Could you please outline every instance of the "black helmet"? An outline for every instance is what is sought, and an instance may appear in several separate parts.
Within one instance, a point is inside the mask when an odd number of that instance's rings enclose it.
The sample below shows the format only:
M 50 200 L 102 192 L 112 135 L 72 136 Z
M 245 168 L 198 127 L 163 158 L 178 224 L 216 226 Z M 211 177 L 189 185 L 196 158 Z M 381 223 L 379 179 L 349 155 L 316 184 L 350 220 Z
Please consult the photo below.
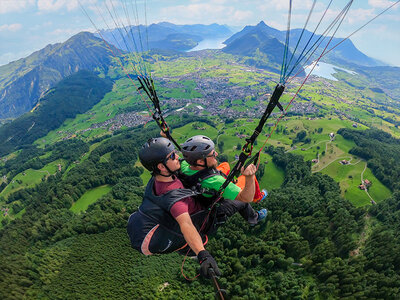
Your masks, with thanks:
M 213 151 L 215 148 L 214 142 L 209 138 L 205 136 L 201 135 L 197 135 L 188 139 L 186 142 L 181 145 L 182 150 L 181 150 L 184 157 L 187 162 L 192 165 L 196 165 L 197 159 L 205 159 L 209 153 Z
M 171 141 L 166 138 L 161 137 L 157 138 L 152 138 L 147 141 L 142 147 L 139 152 L 139 157 L 140 161 L 144 167 L 148 170 L 157 174 L 159 173 L 159 169 L 156 167 L 160 163 L 164 163 L 168 154 L 175 150 L 175 147 Z

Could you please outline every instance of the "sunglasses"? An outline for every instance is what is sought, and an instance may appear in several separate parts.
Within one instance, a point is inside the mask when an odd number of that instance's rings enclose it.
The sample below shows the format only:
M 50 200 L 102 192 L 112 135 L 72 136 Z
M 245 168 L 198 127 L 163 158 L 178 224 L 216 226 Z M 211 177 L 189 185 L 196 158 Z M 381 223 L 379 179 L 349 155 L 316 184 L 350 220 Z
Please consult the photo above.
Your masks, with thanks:
M 217 153 L 215 150 L 213 153 L 207 156 L 208 157 L 212 157 L 216 158 L 217 154 Z
M 170 160 L 168 159 L 174 160 L 178 158 L 178 155 L 177 151 L 174 151 L 166 157 L 166 161 Z

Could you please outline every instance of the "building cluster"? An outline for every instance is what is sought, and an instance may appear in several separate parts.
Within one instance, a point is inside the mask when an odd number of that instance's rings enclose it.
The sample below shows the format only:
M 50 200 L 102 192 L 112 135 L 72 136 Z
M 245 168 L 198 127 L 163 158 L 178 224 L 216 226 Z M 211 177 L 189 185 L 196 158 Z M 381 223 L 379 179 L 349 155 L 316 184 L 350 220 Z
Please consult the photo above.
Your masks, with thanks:
M 3 213 L 3 216 L 8 216 L 9 210 L 10 209 L 6 207 L 2 207 L 0 210 L 1 210 L 1 213 Z
M 359 186 L 360 189 L 363 190 L 368 190 L 368 189 L 371 185 L 372 184 L 368 179 L 364 179 L 366 180 L 363 180 Z
M 58 131 L 57 134 L 67 134 L 61 139 L 64 140 L 70 139 L 76 137 L 78 133 L 81 134 L 95 129 L 102 128 L 106 129 L 112 132 L 121 128 L 122 127 L 134 127 L 146 123 L 149 119 L 149 117 L 145 117 L 135 112 L 125 113 L 119 114 L 113 118 L 107 120 L 103 122 L 99 123 L 92 124 L 90 127 L 80 131 L 74 132 L 68 132 Z

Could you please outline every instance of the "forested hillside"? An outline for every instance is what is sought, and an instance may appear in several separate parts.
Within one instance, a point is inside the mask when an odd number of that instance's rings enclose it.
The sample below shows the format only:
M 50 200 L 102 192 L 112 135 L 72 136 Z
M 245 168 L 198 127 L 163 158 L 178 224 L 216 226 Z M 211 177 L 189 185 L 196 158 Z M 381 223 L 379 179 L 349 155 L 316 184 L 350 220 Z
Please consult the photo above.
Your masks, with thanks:
M 102 99 L 106 93 L 110 91 L 112 87 L 112 82 L 106 79 L 102 79 L 95 75 L 87 71 L 80 71 L 62 81 L 42 98 L 40 104 L 36 110 L 30 113 L 25 114 L 11 122 L 0 127 L 0 155 L 5 155 L 23 146 L 27 146 L 31 144 L 39 138 L 44 136 L 50 131 L 57 128 L 68 118 L 74 118 L 77 114 L 85 112 Z
M 352 140 L 358 145 L 349 151 L 351 153 L 367 160 L 369 166 L 372 170 L 375 176 L 383 183 L 394 191 L 399 191 L 400 189 L 400 140 L 392 137 L 390 134 L 374 129 L 365 131 L 355 131 L 347 129 L 342 129 L 337 132 L 347 139 Z
M 134 167 L 137 151 L 141 144 L 151 136 L 157 135 L 157 130 L 138 128 L 111 138 L 93 141 L 97 145 L 86 159 L 73 168 L 50 177 L 34 188 L 24 190 L 10 195 L 8 202 L 20 202 L 26 213 L 4 226 L 0 232 L 0 298 L 5 299 L 36 299 L 40 298 L 59 299 L 86 299 L 105 298 L 114 299 L 141 298 L 205 299 L 214 297 L 210 282 L 200 279 L 190 282 L 185 281 L 179 271 L 183 257 L 174 254 L 149 257 L 144 257 L 131 248 L 125 230 L 127 218 L 140 204 L 143 191 L 140 168 Z M 270 148 L 266 151 L 273 157 L 273 162 L 285 171 L 285 178 L 281 188 L 272 191 L 264 204 L 270 211 L 267 223 L 251 228 L 238 216 L 233 217 L 210 241 L 208 249 L 215 257 L 223 273 L 220 283 L 233 299 L 269 299 L 384 298 L 399 297 L 399 254 L 398 231 L 395 226 L 390 206 L 399 201 L 397 192 L 392 200 L 371 208 L 371 213 L 378 217 L 379 223 L 372 222 L 365 208 L 355 208 L 347 201 L 341 198 L 338 184 L 326 175 L 312 174 L 309 162 L 304 162 L 302 157 L 284 152 L 282 148 Z M 69 209 L 86 191 L 105 184 L 113 187 L 112 191 L 80 213 L 74 213 Z M 52 152 L 73 159 L 94 146 L 83 142 L 75 143 L 71 141 L 55 147 Z M 196 260 L 185 263 L 185 275 L 194 276 L 197 266 Z M 183 118 L 173 126 L 181 126 L 192 120 Z M 107 162 L 100 158 L 109 153 Z M 62 155 L 57 149 L 64 149 Z M 385 215 L 380 215 L 380 207 Z

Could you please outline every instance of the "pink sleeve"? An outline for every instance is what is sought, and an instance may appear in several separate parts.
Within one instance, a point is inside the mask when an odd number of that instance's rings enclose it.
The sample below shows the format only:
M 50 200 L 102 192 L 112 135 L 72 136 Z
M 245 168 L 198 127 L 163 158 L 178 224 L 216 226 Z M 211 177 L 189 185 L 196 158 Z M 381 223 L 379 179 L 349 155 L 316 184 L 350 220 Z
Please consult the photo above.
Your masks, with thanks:
M 171 207 L 170 212 L 171 214 L 175 219 L 180 215 L 186 212 L 189 213 L 189 202 L 190 198 L 186 198 L 177 202 Z

